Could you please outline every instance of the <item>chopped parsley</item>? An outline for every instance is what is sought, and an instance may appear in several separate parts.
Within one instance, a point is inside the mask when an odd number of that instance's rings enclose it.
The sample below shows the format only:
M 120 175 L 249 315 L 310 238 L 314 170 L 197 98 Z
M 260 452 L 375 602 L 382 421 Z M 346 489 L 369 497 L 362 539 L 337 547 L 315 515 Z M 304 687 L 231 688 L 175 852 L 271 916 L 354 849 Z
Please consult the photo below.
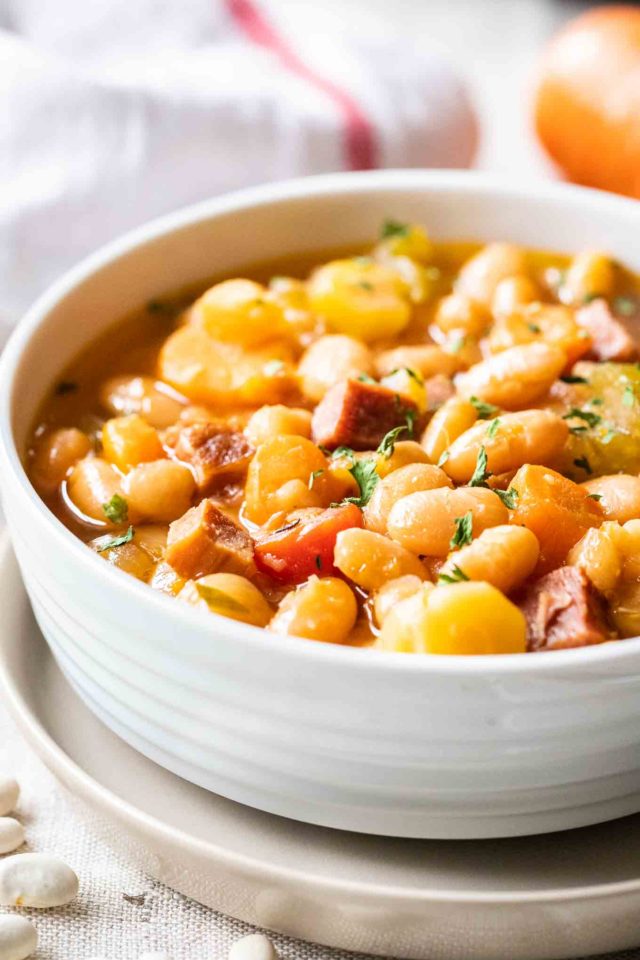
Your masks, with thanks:
M 364 372 L 358 375 L 357 380 L 364 383 L 373 384 L 377 384 L 377 381 L 372 377 Z
M 619 315 L 625 317 L 631 317 L 639 310 L 640 306 L 639 302 L 634 298 L 626 296 L 619 296 L 613 300 L 614 311 Z
M 111 549 L 119 547 L 131 541 L 134 537 L 134 530 L 133 526 L 129 526 L 128 530 L 123 534 L 114 538 L 110 539 L 106 542 L 98 547 L 97 550 L 101 553 Z
M 128 518 L 128 506 L 127 501 L 117 493 L 112 496 L 110 500 L 102 505 L 103 511 L 107 519 L 111 522 L 116 524 L 125 522 Z
M 603 294 L 598 292 L 593 292 L 586 294 L 583 298 L 583 304 L 587 304 L 592 302 L 603 297 Z
M 486 433 L 486 437 L 489 439 L 493 439 L 495 437 L 498 430 L 501 422 L 499 418 L 496 418 L 491 421 Z
M 343 499 L 342 503 L 351 503 L 359 507 L 363 507 L 368 503 L 379 480 L 379 476 L 376 470 L 377 462 L 375 459 L 367 459 L 354 462 L 349 471 L 356 481 L 358 485 L 360 493 L 358 497 L 348 497 Z
M 563 419 L 571 419 L 575 418 L 583 420 L 589 427 L 595 427 L 601 422 L 602 418 L 601 416 L 593 412 L 579 408 L 573 407 L 563 417 Z M 574 428 L 573 431 L 574 432 L 581 428 Z
M 378 447 L 376 452 L 380 455 L 385 457 L 385 459 L 389 459 L 394 451 L 396 441 L 399 435 L 404 432 L 409 430 L 408 424 L 404 424 L 390 430 L 383 438 Z
M 510 510 L 515 509 L 519 493 L 517 489 L 513 488 L 510 488 L 505 491 L 498 489 L 493 489 L 493 492 L 499 497 L 506 508 Z
M 406 427 L 408 434 L 410 438 L 414 436 L 415 431 L 416 411 L 408 408 L 405 412 Z
M 77 392 L 79 386 L 76 382 L 70 381 L 60 381 L 55 388 L 55 394 L 58 396 L 62 396 Z
M 627 384 L 624 389 L 622 397 L 622 404 L 627 407 L 632 407 L 634 404 L 636 399 L 634 390 L 631 384 Z
M 466 336 L 461 336 L 453 340 L 449 346 L 449 352 L 453 354 L 458 354 L 464 347 L 467 341 Z
M 319 469 L 311 472 L 309 476 L 308 487 L 309 490 L 312 490 L 316 479 L 324 473 L 324 469 Z
M 405 237 L 409 235 L 411 229 L 409 225 L 391 218 L 387 218 L 383 222 L 380 235 L 382 240 L 399 237 Z
M 591 475 L 593 472 L 592 468 L 587 458 L 583 456 L 584 457 L 577 458 L 573 460 L 574 465 L 579 468 L 583 470 L 588 474 Z
M 569 384 L 588 384 L 589 382 L 585 377 L 575 375 L 566 374 L 559 377 L 562 382 Z
M 463 517 L 455 518 L 454 522 L 455 526 L 455 532 L 450 541 L 450 549 L 460 548 L 472 542 L 473 536 L 472 530 L 473 524 L 473 513 L 470 509 Z
M 438 575 L 438 582 L 444 584 L 454 584 L 460 582 L 468 581 L 470 579 L 462 569 L 456 565 L 453 565 L 451 574 L 446 574 L 442 573 Z
M 484 446 L 480 446 L 474 471 L 469 483 L 470 486 L 487 486 L 486 481 L 492 475 L 487 469 L 487 454 Z
M 595 493 L 591 493 L 587 495 L 587 499 L 591 499 L 596 501 L 598 502 L 602 500 L 602 495 Z
M 407 367 L 399 367 L 392 370 L 388 376 L 392 376 L 397 373 L 402 372 L 406 372 L 408 376 L 415 380 L 418 384 L 423 385 L 424 381 L 422 377 L 418 372 L 411 368 Z
M 541 333 L 541 329 L 540 326 L 533 322 L 528 322 L 527 326 L 530 332 L 537 334 Z
M 498 412 L 499 408 L 495 405 L 483 401 L 475 396 L 471 396 L 469 401 L 477 411 L 479 419 L 490 419 Z
M 353 450 L 349 447 L 344 445 L 340 445 L 334 449 L 334 450 L 331 454 L 331 459 L 339 459 L 344 457 L 350 460 L 352 464 L 355 463 L 355 454 Z
M 371 292 L 375 289 L 372 283 L 368 281 L 362 280 L 363 281 L 358 281 L 357 286 L 364 290 L 368 292 Z

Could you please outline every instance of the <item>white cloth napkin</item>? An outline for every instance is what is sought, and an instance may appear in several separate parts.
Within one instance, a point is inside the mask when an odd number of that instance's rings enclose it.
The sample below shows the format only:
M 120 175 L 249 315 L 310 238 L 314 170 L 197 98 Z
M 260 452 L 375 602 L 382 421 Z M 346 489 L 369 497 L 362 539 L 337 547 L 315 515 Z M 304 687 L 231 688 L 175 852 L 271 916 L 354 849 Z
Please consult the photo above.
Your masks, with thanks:
M 477 137 L 473 111 L 459 77 L 444 57 L 420 38 L 390 35 L 388 21 L 379 22 L 347 1 L 338 19 L 316 8 L 311 21 L 308 6 L 297 14 L 294 3 L 280 7 L 277 0 L 0 0 L 0 317 L 12 322 L 48 282 L 84 255 L 116 235 L 159 214 L 212 195 L 259 182 L 340 169 L 405 166 L 465 167 L 471 162 Z

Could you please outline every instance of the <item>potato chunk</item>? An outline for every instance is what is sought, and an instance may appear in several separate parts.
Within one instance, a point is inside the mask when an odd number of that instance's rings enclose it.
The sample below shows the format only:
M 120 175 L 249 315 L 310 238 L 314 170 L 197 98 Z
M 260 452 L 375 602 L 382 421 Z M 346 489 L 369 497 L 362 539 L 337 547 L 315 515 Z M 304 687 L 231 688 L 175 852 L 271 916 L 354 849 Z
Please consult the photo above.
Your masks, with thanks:
M 365 258 L 355 258 L 333 261 L 322 266 L 314 272 L 309 282 L 309 297 L 311 308 L 326 324 L 331 331 L 345 334 L 369 342 L 395 335 L 407 326 L 411 313 L 407 287 L 398 274 L 387 267 Z
M 210 335 L 215 339 L 252 348 L 287 335 L 288 328 L 279 305 L 266 298 L 267 290 L 260 284 L 248 279 L 230 279 L 214 285 L 203 294 L 194 304 L 192 315 L 194 322 L 201 323 Z
M 434 588 L 429 584 L 400 602 L 384 620 L 377 645 L 381 649 L 398 652 L 449 655 L 467 655 L 513 653 L 524 653 L 526 649 L 526 621 L 521 611 L 498 590 L 488 583 L 468 581 Z
M 159 357 L 159 376 L 194 402 L 222 407 L 256 405 L 279 402 L 287 397 L 294 385 L 292 362 L 293 356 L 291 344 L 284 341 L 274 341 L 270 344 L 248 350 L 237 344 L 214 339 L 202 328 L 196 325 L 186 325 L 175 331 L 164 343 Z

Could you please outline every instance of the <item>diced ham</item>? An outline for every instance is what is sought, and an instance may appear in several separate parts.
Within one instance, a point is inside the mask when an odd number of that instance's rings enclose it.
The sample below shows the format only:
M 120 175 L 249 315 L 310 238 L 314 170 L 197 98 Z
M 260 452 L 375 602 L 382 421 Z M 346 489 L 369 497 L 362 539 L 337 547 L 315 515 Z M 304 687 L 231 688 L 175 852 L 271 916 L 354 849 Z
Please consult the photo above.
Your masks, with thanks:
M 407 417 L 417 419 L 417 407 L 408 399 L 383 386 L 349 378 L 333 386 L 315 409 L 312 420 L 312 437 L 317 444 L 331 449 L 344 445 L 356 450 L 366 450 L 375 449 L 383 438 L 390 430 L 407 422 Z M 410 438 L 408 432 L 404 438 Z
M 218 482 L 224 483 L 243 474 L 247 468 L 254 451 L 244 434 L 211 422 L 198 422 L 187 426 L 177 428 L 173 435 L 166 437 L 167 444 L 172 447 L 176 458 L 190 465 L 200 494 L 208 494 Z
M 213 500 L 205 499 L 197 506 L 190 509 L 181 517 L 170 524 L 165 555 L 166 562 L 183 578 L 190 579 L 221 571 L 250 576 L 255 571 L 253 543 L 248 533 L 218 509 Z
M 525 587 L 517 601 L 527 621 L 527 650 L 533 652 L 585 646 L 602 643 L 612 637 L 606 622 L 603 602 L 582 571 L 572 566 L 564 566 L 542 576 Z
M 622 319 L 615 317 L 606 299 L 598 298 L 578 310 L 576 314 L 576 320 L 589 334 L 592 339 L 592 346 L 587 358 L 603 361 L 617 361 L 624 362 L 637 359 L 639 355 L 638 344 Z

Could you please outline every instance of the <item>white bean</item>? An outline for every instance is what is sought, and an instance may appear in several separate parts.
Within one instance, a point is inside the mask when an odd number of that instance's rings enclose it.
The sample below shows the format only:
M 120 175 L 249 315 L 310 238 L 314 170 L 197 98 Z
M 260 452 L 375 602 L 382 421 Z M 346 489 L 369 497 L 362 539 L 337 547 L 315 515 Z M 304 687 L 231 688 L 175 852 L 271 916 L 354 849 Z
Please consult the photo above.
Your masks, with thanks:
M 16 780 L 11 778 L 4 778 L 0 777 L 0 816 L 4 816 L 14 810 L 17 804 L 19 796 L 19 786 Z
M 24 828 L 21 823 L 11 817 L 0 817 L 0 854 L 11 853 L 16 850 L 24 843 L 25 837 L 25 833 Z
M 11 914 L 0 916 L 0 960 L 24 960 L 36 951 L 37 945 L 37 932 L 33 924 L 24 917 Z
M 15 906 L 47 908 L 65 905 L 74 899 L 78 891 L 78 879 L 73 870 L 60 860 L 41 853 L 26 853 L 8 857 L 0 862 L 0 904 L 7 906 Z
M 232 946 L 228 955 L 228 960 L 278 960 L 279 956 L 272 942 L 264 934 L 253 934 L 236 941 Z

